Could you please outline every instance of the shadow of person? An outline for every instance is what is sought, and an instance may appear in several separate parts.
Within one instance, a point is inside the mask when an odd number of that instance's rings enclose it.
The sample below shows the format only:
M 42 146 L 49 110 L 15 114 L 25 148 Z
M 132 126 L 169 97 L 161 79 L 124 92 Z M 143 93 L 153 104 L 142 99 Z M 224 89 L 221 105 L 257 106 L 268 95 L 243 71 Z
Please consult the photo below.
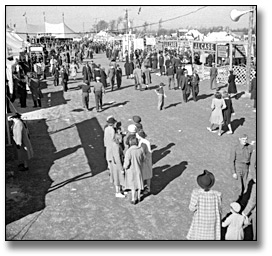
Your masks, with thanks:
M 182 103 L 180 102 L 175 103 L 171 104 L 164 108 L 167 109 L 173 107 L 175 107 L 180 104 Z
M 153 177 L 151 181 L 151 194 L 156 195 L 160 193 L 169 183 L 178 177 L 184 172 L 187 167 L 188 163 L 187 161 L 182 161 L 182 162 L 178 164 L 171 167 L 170 165 L 166 165 L 159 167 L 155 167 L 153 170 Z
M 233 133 L 239 126 L 243 126 L 243 125 L 245 121 L 245 118 L 239 118 L 241 119 L 236 119 L 231 122 L 231 127 L 232 125 Z
M 104 111 L 110 108 L 122 106 L 126 105 L 129 101 L 125 101 L 123 102 L 111 104 L 107 103 L 103 104 L 103 111 Z M 108 106 L 106 105 L 110 105 L 107 107 L 104 106 Z
M 213 93 L 209 94 L 205 94 L 199 95 L 197 97 L 197 101 L 202 100 L 203 100 L 210 97 L 214 95 Z
M 176 144 L 174 143 L 169 143 L 168 145 L 160 149 L 156 150 L 152 152 L 152 163 L 153 165 L 163 158 L 171 152 L 169 149 Z M 155 147 L 157 146 L 153 145 L 151 146 Z

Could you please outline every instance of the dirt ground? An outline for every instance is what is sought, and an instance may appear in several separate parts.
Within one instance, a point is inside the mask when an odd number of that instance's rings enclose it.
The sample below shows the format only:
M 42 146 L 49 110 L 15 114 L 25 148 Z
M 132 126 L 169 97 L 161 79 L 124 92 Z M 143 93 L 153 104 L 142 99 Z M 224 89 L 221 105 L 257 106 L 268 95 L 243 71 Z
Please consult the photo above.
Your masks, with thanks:
M 81 92 L 77 87 L 82 80 L 80 72 L 76 81 L 68 81 L 69 92 L 63 92 L 61 86 L 54 87 L 51 77 L 44 81 L 42 105 L 41 109 L 32 108 L 32 101 L 29 94 L 26 109 L 21 109 L 16 101 L 15 106 L 27 122 L 29 128 L 35 156 L 30 162 L 30 170 L 26 172 L 17 172 L 13 147 L 6 145 L 6 240 L 185 240 L 193 216 L 188 207 L 192 190 L 197 187 L 196 177 L 206 169 L 214 173 L 216 181 L 213 189 L 223 192 L 223 217 L 229 213 L 229 204 L 236 198 L 233 191 L 233 184 L 228 161 L 230 148 L 238 141 L 239 134 L 247 133 L 250 141 L 256 141 L 256 114 L 252 110 L 253 101 L 246 97 L 232 100 L 235 114 L 232 118 L 234 135 L 223 134 L 220 138 L 216 133 L 209 133 L 206 128 L 209 124 L 210 106 L 214 91 L 209 90 L 209 80 L 201 81 L 198 102 L 181 103 L 182 94 L 180 90 L 170 90 L 166 87 L 165 111 L 157 111 L 157 96 L 153 90 L 161 81 L 167 83 L 167 78 L 152 74 L 151 90 L 139 91 L 134 89 L 134 81 L 123 76 L 122 86 L 121 90 L 107 91 L 103 99 L 104 111 L 97 114 L 95 109 L 94 93 L 90 94 L 90 105 L 92 111 L 82 110 Z M 152 145 L 153 170 L 152 187 L 152 194 L 136 205 L 131 205 L 129 196 L 124 199 L 115 198 L 114 186 L 110 182 L 104 157 L 103 136 L 103 128 L 109 115 L 113 115 L 126 129 L 133 115 L 141 116 L 144 129 Z M 96 54 L 94 62 L 108 68 L 109 63 L 104 54 Z M 239 93 L 246 90 L 243 86 L 238 86 Z M 124 63 L 119 62 L 124 72 Z M 225 85 L 220 84 L 223 90 Z

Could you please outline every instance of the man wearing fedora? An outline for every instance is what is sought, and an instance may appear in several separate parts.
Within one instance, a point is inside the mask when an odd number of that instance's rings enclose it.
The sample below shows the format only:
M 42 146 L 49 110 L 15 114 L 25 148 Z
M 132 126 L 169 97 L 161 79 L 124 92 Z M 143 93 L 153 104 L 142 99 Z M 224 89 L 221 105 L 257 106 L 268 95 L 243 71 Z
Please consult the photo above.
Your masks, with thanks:
M 235 180 L 235 190 L 236 196 L 238 197 L 238 201 L 242 199 L 243 192 L 247 190 L 247 182 L 249 170 L 250 160 L 253 151 L 253 147 L 247 142 L 248 138 L 247 134 L 243 134 L 239 136 L 239 143 L 238 143 L 231 149 L 230 158 L 230 166 L 232 173 L 232 175 Z
M 188 240 L 220 240 L 221 238 L 221 193 L 217 191 L 211 189 L 215 182 L 215 177 L 210 171 L 204 170 L 203 174 L 198 175 L 197 182 L 201 189 L 194 189 L 192 193 L 189 208 L 190 211 L 194 212 L 192 221 L 187 237 Z

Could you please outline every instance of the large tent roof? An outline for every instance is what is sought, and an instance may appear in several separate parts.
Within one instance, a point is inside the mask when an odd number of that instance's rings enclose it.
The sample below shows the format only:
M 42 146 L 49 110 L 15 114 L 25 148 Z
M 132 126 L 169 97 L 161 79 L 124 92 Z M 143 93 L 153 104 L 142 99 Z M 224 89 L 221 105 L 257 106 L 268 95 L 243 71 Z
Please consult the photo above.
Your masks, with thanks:
M 42 33 L 50 34 L 55 37 L 58 38 L 73 38 L 78 37 L 78 34 L 77 34 L 64 23 L 64 22 L 56 24 L 53 24 L 45 22 L 44 24 L 40 25 L 27 24 L 27 32 L 30 34 L 44 34 Z

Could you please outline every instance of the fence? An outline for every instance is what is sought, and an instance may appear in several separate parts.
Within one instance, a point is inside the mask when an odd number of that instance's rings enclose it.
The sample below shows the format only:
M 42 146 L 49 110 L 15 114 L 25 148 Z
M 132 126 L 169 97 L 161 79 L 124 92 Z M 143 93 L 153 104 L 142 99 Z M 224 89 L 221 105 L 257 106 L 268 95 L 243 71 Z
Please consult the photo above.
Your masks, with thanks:
M 244 66 L 233 66 L 233 72 L 236 76 L 235 82 L 237 83 L 235 84 L 245 84 L 246 82 L 246 67 Z M 218 77 L 217 75 L 218 82 L 225 84 L 228 83 L 229 72 L 230 66 L 228 65 L 226 66 L 224 66 L 218 67 Z M 204 67 L 197 65 L 194 66 L 194 67 L 197 71 L 201 80 L 211 79 L 210 78 L 210 67 Z M 256 75 L 256 71 L 252 68 L 251 67 L 250 82 Z

